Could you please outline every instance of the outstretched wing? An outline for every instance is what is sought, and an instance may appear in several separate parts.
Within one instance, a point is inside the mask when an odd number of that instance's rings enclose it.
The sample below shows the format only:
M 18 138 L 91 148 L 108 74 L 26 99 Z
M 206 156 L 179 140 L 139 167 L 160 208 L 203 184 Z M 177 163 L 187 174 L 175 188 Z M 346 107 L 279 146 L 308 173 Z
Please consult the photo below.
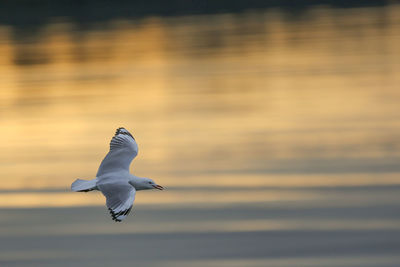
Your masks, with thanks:
M 113 183 L 101 184 L 97 186 L 106 198 L 106 204 L 110 212 L 111 216 L 114 221 L 119 222 L 126 218 L 130 212 L 132 208 L 135 197 L 136 192 L 135 188 L 130 185 L 129 183 L 125 182 L 121 182 L 117 183 Z
M 138 153 L 138 147 L 136 142 L 133 136 L 124 128 L 118 128 L 115 134 L 110 143 L 110 151 L 103 160 L 99 168 L 98 172 L 96 176 L 98 177 L 105 173 L 110 172 L 125 170 L 129 171 L 129 167 L 132 161 Z

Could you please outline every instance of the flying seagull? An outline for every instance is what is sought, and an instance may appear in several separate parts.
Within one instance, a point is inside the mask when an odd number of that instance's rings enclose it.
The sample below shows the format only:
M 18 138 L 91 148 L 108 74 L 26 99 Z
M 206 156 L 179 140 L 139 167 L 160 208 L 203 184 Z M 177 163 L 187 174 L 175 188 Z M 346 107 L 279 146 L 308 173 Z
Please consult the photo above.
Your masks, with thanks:
M 135 197 L 136 191 L 150 189 L 155 189 L 164 190 L 162 186 L 158 185 L 151 179 L 138 177 L 129 173 L 129 167 L 132 161 L 138 155 L 138 146 L 134 137 L 123 127 L 117 129 L 115 134 L 110 143 L 110 150 L 101 163 L 95 179 L 89 180 L 76 179 L 71 186 L 72 191 L 79 192 L 88 192 L 94 190 L 99 190 L 106 198 L 106 204 L 114 221 L 120 222 L 127 217 L 131 210 Z

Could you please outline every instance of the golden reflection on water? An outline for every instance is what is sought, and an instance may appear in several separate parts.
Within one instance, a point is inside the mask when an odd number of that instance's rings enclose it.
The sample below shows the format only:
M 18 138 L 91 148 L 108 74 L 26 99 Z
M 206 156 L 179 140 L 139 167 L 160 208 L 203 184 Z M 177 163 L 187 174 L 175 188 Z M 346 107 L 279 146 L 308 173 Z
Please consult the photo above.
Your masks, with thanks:
M 274 192 L 263 190 L 251 190 L 235 192 L 236 191 L 218 192 L 190 192 L 164 192 L 157 194 L 144 194 L 138 193 L 135 203 L 157 205 L 192 206 L 196 206 L 203 205 L 208 206 L 222 204 L 238 204 L 243 203 L 284 201 L 305 200 L 312 200 L 316 198 L 316 194 L 300 192 Z M 19 208 L 36 207 L 81 206 L 104 205 L 103 197 L 100 193 L 82 194 L 71 196 L 71 193 L 13 193 L 9 194 L 0 194 L 0 208 L 7 207 Z
M 399 184 L 397 163 L 400 155 L 399 83 L 400 6 L 392 5 L 372 10 L 367 8 L 343 10 L 339 13 L 333 9 L 317 8 L 310 10 L 306 17 L 294 23 L 285 19 L 283 14 L 276 10 L 206 16 L 143 19 L 137 22 L 114 21 L 104 28 L 94 26 L 88 30 L 78 30 L 72 22 L 53 22 L 43 27 L 36 35 L 28 33 L 26 38 L 15 38 L 12 27 L 0 26 L 0 136 L 2 140 L 0 159 L 1 190 L 38 189 L 53 188 L 65 190 L 75 178 L 93 178 L 100 162 L 108 150 L 108 143 L 116 127 L 123 126 L 131 130 L 138 141 L 140 152 L 133 166 L 136 175 L 151 177 L 165 186 L 234 186 L 238 187 L 279 186 L 283 187 Z M 2 197 L 1 206 L 41 206 L 48 202 L 51 194 L 10 193 Z M 97 205 L 98 196 L 55 193 L 58 199 L 50 205 Z M 269 201 L 263 194 L 246 194 L 241 201 Z M 169 201 L 165 194 L 153 195 L 154 202 Z M 223 201 L 236 201 L 234 196 Z

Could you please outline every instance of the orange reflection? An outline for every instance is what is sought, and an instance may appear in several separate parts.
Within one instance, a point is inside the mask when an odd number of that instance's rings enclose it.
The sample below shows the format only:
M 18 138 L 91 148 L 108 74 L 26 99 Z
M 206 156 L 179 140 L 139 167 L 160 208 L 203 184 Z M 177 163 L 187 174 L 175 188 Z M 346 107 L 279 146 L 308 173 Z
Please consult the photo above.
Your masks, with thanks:
M 398 184 L 400 149 L 399 89 L 398 48 L 400 44 L 398 17 L 400 10 L 399 5 L 391 5 L 390 10 L 380 9 L 377 13 L 362 9 L 356 18 L 350 9 L 339 14 L 329 9 L 312 10 L 312 20 L 303 20 L 295 24 L 288 22 L 280 12 L 234 14 L 172 18 L 153 18 L 134 23 L 127 21 L 112 21 L 107 29 L 94 28 L 78 32 L 71 22 L 48 23 L 30 43 L 13 38 L 13 28 L 0 26 L 0 120 L 1 126 L 0 189 L 37 189 L 50 188 L 67 189 L 76 177 L 92 179 L 101 160 L 108 150 L 108 142 L 115 128 L 125 126 L 133 132 L 139 142 L 140 152 L 132 167 L 137 175 L 153 177 L 162 184 L 185 187 L 208 186 L 225 187 L 274 186 L 278 187 L 384 185 Z M 98 197 L 89 195 L 72 197 L 62 193 L 54 202 L 48 201 L 57 194 L 25 194 L 12 196 L 13 201 L 4 199 L 3 206 L 40 206 L 97 205 Z M 242 201 L 269 200 L 262 194 L 247 195 Z M 165 201 L 179 202 L 167 193 Z M 383 13 L 386 19 L 383 25 L 377 22 Z M 196 202 L 208 201 L 198 196 Z M 154 200 L 144 197 L 150 204 Z M 234 201 L 230 197 L 222 202 Z M 355 29 L 347 25 L 358 25 Z

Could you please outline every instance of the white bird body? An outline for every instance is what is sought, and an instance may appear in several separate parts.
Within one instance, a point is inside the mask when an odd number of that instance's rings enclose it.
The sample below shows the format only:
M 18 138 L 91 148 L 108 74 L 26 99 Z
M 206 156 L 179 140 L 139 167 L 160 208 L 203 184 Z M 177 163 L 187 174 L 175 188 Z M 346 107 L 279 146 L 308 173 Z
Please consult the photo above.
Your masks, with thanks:
M 95 179 L 91 180 L 84 180 L 78 179 L 72 183 L 71 187 L 72 191 L 79 192 L 86 192 L 96 190 L 101 191 L 106 198 L 106 204 L 110 212 L 112 219 L 119 222 L 127 217 L 132 208 L 135 197 L 136 191 L 150 189 L 158 189 L 162 191 L 163 187 L 154 183 L 153 179 L 137 177 L 129 173 L 129 167 L 132 161 L 138 155 L 138 146 L 133 136 L 125 128 L 118 128 L 110 143 L 110 150 L 100 165 Z

